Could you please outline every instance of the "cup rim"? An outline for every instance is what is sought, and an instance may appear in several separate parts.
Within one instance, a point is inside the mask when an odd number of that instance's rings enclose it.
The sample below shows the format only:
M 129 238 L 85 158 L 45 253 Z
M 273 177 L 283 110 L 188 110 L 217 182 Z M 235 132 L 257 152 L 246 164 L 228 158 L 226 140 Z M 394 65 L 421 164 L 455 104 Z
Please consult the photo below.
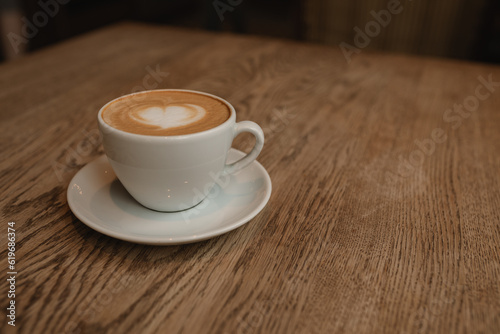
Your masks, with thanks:
M 122 95 L 108 102 L 99 109 L 98 116 L 98 122 L 101 128 L 103 128 L 109 133 L 114 133 L 123 137 L 127 137 L 138 140 L 142 139 L 146 139 L 149 141 L 181 140 L 182 139 L 195 138 L 217 132 L 229 125 L 228 124 L 236 122 L 236 115 L 234 107 L 226 100 L 218 96 L 208 93 L 194 90 L 182 89 L 151 89 L 153 90 L 148 90 Z M 179 135 L 172 135 L 162 136 L 138 134 L 129 132 L 115 128 L 105 122 L 102 116 L 104 109 L 109 105 L 119 100 L 120 99 L 136 95 L 145 94 L 152 92 L 159 92 L 161 91 L 173 91 L 188 92 L 208 96 L 216 99 L 222 102 L 229 107 L 230 115 L 228 119 L 215 127 L 209 129 L 194 133 Z

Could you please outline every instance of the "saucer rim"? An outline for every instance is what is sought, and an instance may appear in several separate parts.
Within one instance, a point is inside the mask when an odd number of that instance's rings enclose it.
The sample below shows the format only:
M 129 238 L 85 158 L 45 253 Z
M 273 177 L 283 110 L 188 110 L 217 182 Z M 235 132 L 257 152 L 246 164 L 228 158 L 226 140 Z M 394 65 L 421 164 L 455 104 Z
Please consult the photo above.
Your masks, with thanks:
M 269 201 L 272 191 L 272 183 L 269 175 L 266 169 L 255 159 L 248 167 L 255 164 L 260 173 L 264 177 L 266 190 L 265 195 L 255 209 L 245 216 L 226 226 L 208 231 L 198 235 L 192 236 L 170 237 L 167 239 L 160 237 L 148 237 L 132 235 L 107 228 L 100 224 L 94 221 L 83 212 L 86 210 L 80 210 L 76 207 L 78 201 L 70 199 L 73 184 L 76 184 L 75 180 L 84 169 L 90 167 L 91 164 L 97 163 L 100 159 L 105 160 L 105 163 L 109 165 L 109 161 L 107 161 L 107 157 L 103 154 L 81 168 L 73 177 L 67 187 L 67 204 L 72 212 L 82 223 L 96 231 L 105 235 L 128 242 L 151 245 L 177 245 L 186 244 L 203 241 L 222 235 L 238 228 L 252 220 L 256 215 L 262 211 Z M 234 148 L 229 149 L 238 155 L 243 156 L 247 154 Z M 239 172 L 240 173 L 245 172 L 246 168 Z M 166 211 L 164 214 L 169 215 Z

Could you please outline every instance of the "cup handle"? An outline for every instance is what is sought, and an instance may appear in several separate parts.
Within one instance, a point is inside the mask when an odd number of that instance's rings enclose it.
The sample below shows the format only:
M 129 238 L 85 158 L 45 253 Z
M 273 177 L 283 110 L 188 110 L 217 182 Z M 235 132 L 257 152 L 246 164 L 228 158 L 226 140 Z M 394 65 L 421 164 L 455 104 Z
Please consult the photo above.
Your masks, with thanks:
M 254 161 L 262 150 L 264 143 L 264 134 L 260 126 L 253 122 L 249 121 L 244 121 L 236 123 L 235 128 L 233 139 L 238 135 L 243 132 L 248 132 L 254 135 L 256 140 L 255 144 L 251 152 L 239 160 L 231 164 L 226 164 L 224 170 L 224 174 L 231 174 L 236 172 L 244 168 Z

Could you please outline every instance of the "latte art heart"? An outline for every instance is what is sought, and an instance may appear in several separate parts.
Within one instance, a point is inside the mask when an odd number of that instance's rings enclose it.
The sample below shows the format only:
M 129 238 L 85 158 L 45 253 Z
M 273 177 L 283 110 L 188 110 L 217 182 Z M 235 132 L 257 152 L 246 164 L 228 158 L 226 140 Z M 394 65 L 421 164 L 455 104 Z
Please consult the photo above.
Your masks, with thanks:
M 130 116 L 136 121 L 148 125 L 158 126 L 163 129 L 174 128 L 191 124 L 200 120 L 206 115 L 206 110 L 200 106 L 192 104 L 182 104 L 178 105 L 172 105 L 165 107 L 150 107 L 139 111 L 135 110 Z
M 211 96 L 196 92 L 169 90 L 152 90 L 121 97 L 107 104 L 101 112 L 102 119 L 110 126 L 119 130 L 136 134 L 152 136 L 173 136 L 197 133 L 217 127 L 229 119 L 231 115 L 230 107 L 223 101 Z

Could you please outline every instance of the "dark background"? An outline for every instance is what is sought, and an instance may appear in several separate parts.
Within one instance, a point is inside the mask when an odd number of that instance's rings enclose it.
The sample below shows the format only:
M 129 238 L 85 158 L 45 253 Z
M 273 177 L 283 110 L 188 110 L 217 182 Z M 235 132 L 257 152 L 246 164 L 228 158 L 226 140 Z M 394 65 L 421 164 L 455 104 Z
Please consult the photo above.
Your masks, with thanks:
M 354 26 L 362 27 L 373 18 L 369 12 L 385 9 L 390 0 L 359 0 L 350 3 L 344 0 L 277 0 L 273 1 L 251 0 L 70 0 L 0 0 L 0 17 L 4 17 L 1 27 L 3 45 L 0 60 L 4 61 L 19 57 L 25 52 L 30 52 L 92 30 L 125 20 L 137 21 L 199 29 L 230 31 L 236 33 L 261 35 L 320 43 L 338 46 L 342 41 L 354 45 Z M 496 63 L 500 61 L 500 1 L 496 0 L 401 0 L 404 12 L 393 16 L 390 24 L 381 30 L 380 34 L 373 38 L 367 49 L 446 57 Z M 57 14 L 49 17 L 46 23 L 37 28 L 38 32 L 22 45 L 25 49 L 15 53 L 8 49 L 13 44 L 7 36 L 9 32 L 18 32 L 26 24 L 26 20 L 32 23 L 41 18 L 40 12 L 46 12 L 40 2 L 58 5 Z M 221 20 L 215 7 L 221 4 L 231 8 L 225 11 Z

